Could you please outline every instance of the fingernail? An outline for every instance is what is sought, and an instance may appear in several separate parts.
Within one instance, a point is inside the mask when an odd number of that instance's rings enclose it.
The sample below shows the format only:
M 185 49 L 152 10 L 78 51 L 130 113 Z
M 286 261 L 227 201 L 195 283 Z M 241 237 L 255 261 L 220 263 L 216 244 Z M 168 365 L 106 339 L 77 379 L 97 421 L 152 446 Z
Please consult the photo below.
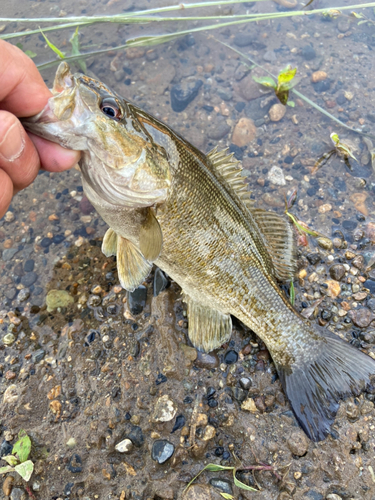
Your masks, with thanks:
M 16 118 L 10 115 L 3 118 L 0 123 L 0 153 L 5 159 L 9 161 L 13 161 L 19 157 L 22 153 L 24 149 L 25 145 L 25 141 L 24 141 L 21 127 Z

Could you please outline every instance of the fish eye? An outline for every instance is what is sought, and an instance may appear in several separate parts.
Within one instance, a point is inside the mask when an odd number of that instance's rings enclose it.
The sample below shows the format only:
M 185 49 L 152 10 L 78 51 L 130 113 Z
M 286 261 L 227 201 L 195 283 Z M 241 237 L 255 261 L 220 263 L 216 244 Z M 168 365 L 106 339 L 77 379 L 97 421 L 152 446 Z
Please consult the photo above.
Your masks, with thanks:
M 111 98 L 104 98 L 100 104 L 100 108 L 103 113 L 110 118 L 117 120 L 119 120 L 122 118 L 122 114 L 120 109 L 115 99 Z

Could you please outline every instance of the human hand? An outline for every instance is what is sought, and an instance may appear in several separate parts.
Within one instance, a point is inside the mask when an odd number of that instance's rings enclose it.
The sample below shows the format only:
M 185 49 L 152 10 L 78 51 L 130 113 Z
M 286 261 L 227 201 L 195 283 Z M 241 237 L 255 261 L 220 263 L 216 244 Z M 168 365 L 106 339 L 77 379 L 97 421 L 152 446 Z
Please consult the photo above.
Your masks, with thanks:
M 17 117 L 25 117 L 35 115 L 43 109 L 52 95 L 45 84 L 33 61 L 18 48 L 0 39 L 0 218 L 5 214 L 11 202 L 13 195 L 33 182 L 40 168 L 53 172 L 63 171 L 70 168 L 78 162 L 80 156 L 79 152 L 65 149 L 60 146 L 25 131 Z

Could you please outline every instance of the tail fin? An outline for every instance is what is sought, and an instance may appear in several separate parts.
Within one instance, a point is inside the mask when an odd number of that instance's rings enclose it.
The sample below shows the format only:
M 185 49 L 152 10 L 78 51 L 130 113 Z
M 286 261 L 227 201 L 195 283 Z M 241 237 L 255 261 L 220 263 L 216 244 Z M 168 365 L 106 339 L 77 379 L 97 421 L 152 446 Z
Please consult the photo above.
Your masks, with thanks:
M 352 395 L 358 395 L 370 382 L 371 375 L 375 375 L 375 361 L 371 358 L 330 332 L 325 330 L 321 347 L 316 356 L 298 366 L 294 365 L 290 368 L 278 367 L 278 371 L 283 388 L 289 399 L 294 413 L 299 423 L 309 438 L 314 441 L 321 441 L 329 434 L 339 406 L 339 399 Z

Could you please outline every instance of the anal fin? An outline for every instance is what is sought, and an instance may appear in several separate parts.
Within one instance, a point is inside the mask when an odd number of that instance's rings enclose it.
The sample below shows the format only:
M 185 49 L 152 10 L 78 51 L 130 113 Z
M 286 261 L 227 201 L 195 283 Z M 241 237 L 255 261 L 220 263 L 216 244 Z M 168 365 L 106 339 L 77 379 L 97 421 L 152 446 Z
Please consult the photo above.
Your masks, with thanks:
M 232 331 L 232 321 L 229 314 L 224 314 L 214 309 L 202 305 L 185 295 L 184 300 L 187 304 L 188 310 L 187 309 L 189 324 L 188 329 L 189 337 L 193 345 L 198 349 L 202 351 L 209 352 L 219 347 L 230 339 Z
M 129 291 L 134 291 L 148 276 L 152 268 L 152 264 L 148 262 L 134 244 L 122 237 L 117 235 L 117 265 L 119 280 L 122 287 Z
M 115 255 L 116 255 L 117 251 L 117 235 L 115 231 L 113 229 L 109 228 L 106 232 L 103 239 L 102 246 L 102 251 L 105 256 L 108 257 Z

